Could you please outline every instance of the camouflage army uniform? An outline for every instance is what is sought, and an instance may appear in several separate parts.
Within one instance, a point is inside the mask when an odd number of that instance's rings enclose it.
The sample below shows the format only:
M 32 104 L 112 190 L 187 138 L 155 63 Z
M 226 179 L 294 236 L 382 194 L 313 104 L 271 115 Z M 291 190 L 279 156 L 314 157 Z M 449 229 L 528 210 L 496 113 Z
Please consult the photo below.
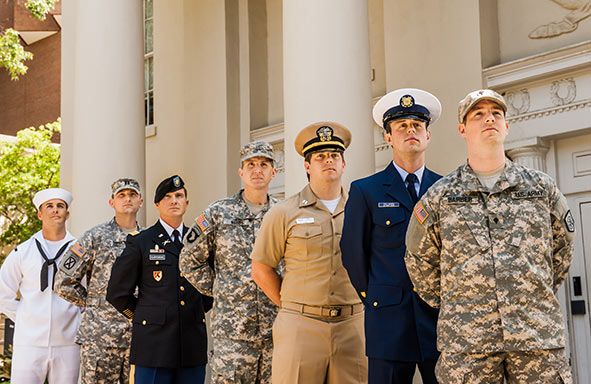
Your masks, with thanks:
M 62 259 L 55 281 L 55 292 L 64 299 L 74 304 L 85 308 L 75 342 L 81 345 L 81 383 L 116 383 L 120 380 L 124 383 L 129 382 L 129 349 L 131 337 L 130 322 L 111 305 L 107 302 L 105 298 L 112 265 L 124 248 L 127 235 L 113 219 L 88 230 L 70 249 Z M 87 280 L 88 289 L 81 283 L 85 276 Z
M 203 294 L 214 297 L 214 305 L 211 315 L 211 325 L 213 340 L 212 379 L 213 383 L 270 383 L 272 348 L 272 324 L 277 313 L 276 307 L 258 287 L 251 278 L 251 265 L 250 254 L 264 215 L 270 207 L 277 201 L 269 196 L 269 206 L 255 215 L 250 211 L 240 192 L 232 196 L 218 201 L 212 204 L 200 215 L 185 238 L 185 242 L 180 258 L 180 268 L 183 276 Z M 214 269 L 207 263 L 208 255 L 212 255 Z
M 482 185 L 469 165 L 463 165 L 432 186 L 416 206 L 407 233 L 406 265 L 416 290 L 427 303 L 440 309 L 438 328 L 438 349 L 443 353 L 438 363 L 438 380 L 447 383 L 498 382 L 477 377 L 485 374 L 487 363 L 495 367 L 494 359 L 507 352 L 505 367 L 509 375 L 509 382 L 532 383 L 558 382 L 559 375 L 566 382 L 570 382 L 570 374 L 564 355 L 565 343 L 563 321 L 555 292 L 566 276 L 571 261 L 574 223 L 565 199 L 552 179 L 544 173 L 526 168 L 507 160 L 506 166 L 499 179 L 490 191 Z M 518 351 L 542 352 L 557 354 L 555 364 L 547 363 L 555 370 L 543 373 L 551 377 L 545 381 L 525 353 L 510 355 Z M 533 373 L 534 381 L 521 380 L 510 372 L 511 363 L 528 367 L 528 372 Z

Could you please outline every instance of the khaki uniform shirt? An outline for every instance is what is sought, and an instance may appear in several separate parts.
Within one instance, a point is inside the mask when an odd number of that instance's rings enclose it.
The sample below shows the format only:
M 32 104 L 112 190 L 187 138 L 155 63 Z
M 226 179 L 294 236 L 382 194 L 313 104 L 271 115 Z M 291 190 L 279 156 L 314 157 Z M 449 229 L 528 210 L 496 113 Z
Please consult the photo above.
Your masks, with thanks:
M 565 199 L 552 179 L 544 173 L 507 161 L 506 167 L 499 179 L 490 191 L 481 185 L 470 166 L 463 165 L 433 185 L 416 206 L 407 233 L 407 251 L 405 259 L 409 274 L 420 296 L 431 305 L 440 308 L 438 327 L 438 350 L 455 353 L 472 353 L 561 348 L 565 345 L 563 320 L 555 293 L 567 273 L 571 261 L 574 223 Z
M 280 292 L 282 301 L 315 306 L 346 305 L 361 303 L 342 264 L 339 244 L 342 232 L 344 209 L 347 196 L 344 191 L 334 213 L 330 212 L 314 194 L 308 185 L 301 192 L 274 206 L 265 216 L 252 253 L 252 259 L 275 269 L 283 257 L 285 264 L 285 273 Z

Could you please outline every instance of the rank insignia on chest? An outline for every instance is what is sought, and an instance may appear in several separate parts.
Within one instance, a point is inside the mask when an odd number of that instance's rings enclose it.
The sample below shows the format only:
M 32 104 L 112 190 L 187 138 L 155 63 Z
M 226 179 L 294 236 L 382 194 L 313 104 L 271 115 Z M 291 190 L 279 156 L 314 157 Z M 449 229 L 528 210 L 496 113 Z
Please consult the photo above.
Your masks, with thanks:
M 401 205 L 397 202 L 378 202 L 378 208 L 396 208 L 400 206 Z
M 162 270 L 155 270 L 157 271 L 153 271 L 153 277 L 156 282 L 160 282 L 163 276 L 163 274 Z
M 429 214 L 422 204 L 423 203 L 419 201 L 415 207 L 413 211 L 414 214 L 416 218 L 419 222 L 421 224 L 423 224 L 427 218 L 428 218 Z

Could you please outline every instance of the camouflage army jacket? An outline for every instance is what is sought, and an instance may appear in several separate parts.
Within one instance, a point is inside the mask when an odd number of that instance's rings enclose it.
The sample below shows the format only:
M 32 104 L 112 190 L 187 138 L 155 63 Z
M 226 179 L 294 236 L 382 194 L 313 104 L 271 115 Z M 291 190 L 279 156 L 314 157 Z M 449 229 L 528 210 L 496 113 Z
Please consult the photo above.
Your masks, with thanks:
M 257 341 L 271 337 L 272 324 L 276 315 L 276 307 L 258 287 L 251 277 L 251 263 L 250 254 L 258 231 L 267 208 L 255 215 L 251 212 L 243 199 L 241 191 L 233 196 L 214 202 L 195 221 L 184 241 L 184 246 L 180 256 L 180 269 L 183 276 L 203 294 L 214 297 L 214 304 L 211 314 L 211 326 L 213 337 L 222 337 L 236 340 Z M 278 201 L 269 196 L 269 207 Z
M 121 253 L 125 246 L 126 233 L 122 231 L 112 218 L 111 220 L 90 229 L 74 244 L 62 258 L 56 278 L 54 289 L 57 294 L 66 300 L 74 304 L 85 308 L 76 338 L 78 344 L 91 343 L 100 347 L 113 347 L 128 348 L 131 340 L 131 323 L 110 304 L 105 300 L 107 287 L 111 272 L 111 268 L 115 260 Z M 87 284 L 83 284 L 85 276 Z
M 571 262 L 574 222 L 565 198 L 548 175 L 508 161 L 505 169 L 496 183 L 490 191 L 481 184 L 473 171 L 466 163 L 433 185 L 415 207 L 406 236 L 407 251 L 405 259 L 409 274 L 418 293 L 428 304 L 440 308 L 438 327 L 438 347 L 439 351 L 476 353 L 485 352 L 561 348 L 565 345 L 563 321 L 555 292 L 565 277 Z

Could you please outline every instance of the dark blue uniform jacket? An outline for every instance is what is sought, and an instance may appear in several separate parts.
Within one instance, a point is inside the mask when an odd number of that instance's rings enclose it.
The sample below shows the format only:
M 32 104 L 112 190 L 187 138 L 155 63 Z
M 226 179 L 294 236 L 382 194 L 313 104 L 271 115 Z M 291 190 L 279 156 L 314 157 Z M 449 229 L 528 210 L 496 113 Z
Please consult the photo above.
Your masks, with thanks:
M 199 293 L 179 272 L 179 255 L 182 248 L 171 242 L 166 231 L 158 220 L 156 224 L 136 235 L 128 235 L 126 242 L 126 247 L 113 265 L 107 292 L 107 299 L 115 308 L 133 321 L 130 362 L 145 367 L 173 368 L 190 367 L 207 364 L 207 339 L 204 313 L 212 306 L 212 299 Z M 133 296 L 138 286 L 138 297 Z M 189 231 L 185 226 L 184 233 Z
M 343 263 L 348 272 L 352 283 L 365 304 L 366 353 L 369 358 L 413 362 L 438 359 L 436 347 L 436 326 L 438 310 L 431 308 L 415 293 L 404 262 L 405 250 L 405 236 L 410 217 L 413 213 L 413 204 L 404 182 L 394 166 L 391 162 L 386 169 L 377 174 L 352 182 L 345 210 L 343 233 L 340 244 L 342 253 Z M 425 168 L 421 183 L 419 197 L 441 176 Z

